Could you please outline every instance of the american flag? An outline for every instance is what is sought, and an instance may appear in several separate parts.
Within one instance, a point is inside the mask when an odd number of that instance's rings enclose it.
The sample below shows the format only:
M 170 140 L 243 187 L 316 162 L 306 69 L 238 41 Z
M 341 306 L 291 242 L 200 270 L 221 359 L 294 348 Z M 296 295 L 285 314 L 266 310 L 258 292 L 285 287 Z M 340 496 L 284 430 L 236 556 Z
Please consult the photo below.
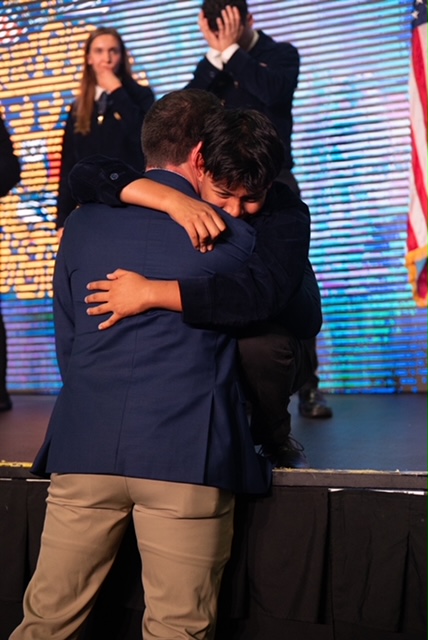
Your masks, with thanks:
M 410 94 L 412 158 L 411 175 L 410 210 L 408 223 L 407 254 L 406 262 L 409 272 L 409 279 L 412 286 L 414 299 L 419 307 L 427 307 L 427 154 L 427 4 L 427 0 L 414 0 L 412 28 L 412 55 L 410 75 Z

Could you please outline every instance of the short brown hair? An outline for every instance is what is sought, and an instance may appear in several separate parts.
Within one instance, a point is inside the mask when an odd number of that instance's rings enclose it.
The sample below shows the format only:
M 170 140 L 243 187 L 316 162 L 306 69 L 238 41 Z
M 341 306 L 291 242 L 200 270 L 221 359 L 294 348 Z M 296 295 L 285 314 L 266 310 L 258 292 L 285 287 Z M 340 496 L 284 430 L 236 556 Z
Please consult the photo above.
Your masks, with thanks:
M 211 93 L 197 89 L 187 89 L 174 91 L 164 96 L 152 105 L 145 117 L 142 130 L 142 146 L 148 167 L 163 167 L 167 164 L 180 165 L 187 160 L 191 151 L 201 140 L 206 117 L 223 108 L 219 99 Z

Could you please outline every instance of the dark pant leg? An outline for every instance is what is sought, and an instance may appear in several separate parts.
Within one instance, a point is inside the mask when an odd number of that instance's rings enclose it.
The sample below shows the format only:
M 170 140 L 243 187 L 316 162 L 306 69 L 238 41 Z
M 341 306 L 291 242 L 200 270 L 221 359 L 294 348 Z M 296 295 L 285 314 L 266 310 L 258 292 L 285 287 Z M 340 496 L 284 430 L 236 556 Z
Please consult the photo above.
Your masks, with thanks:
M 314 369 L 313 354 L 309 341 L 297 339 L 281 326 L 271 323 L 264 323 L 255 329 L 246 331 L 238 341 L 243 374 L 251 407 L 251 426 L 255 444 L 284 444 L 289 436 L 291 427 L 288 409 L 290 398 L 306 381 Z
M 310 356 L 313 363 L 313 369 L 301 389 L 299 395 L 311 389 L 317 389 L 319 385 L 319 378 L 316 373 L 318 366 L 318 361 L 316 349 L 316 339 L 315 337 L 307 341 L 307 348 L 310 352 Z M 278 176 L 277 180 L 287 185 L 297 195 L 301 197 L 300 188 L 293 174 L 290 170 L 283 169 Z
M 313 369 L 307 379 L 305 383 L 300 387 L 299 391 L 299 395 L 305 395 L 305 393 L 311 389 L 317 389 L 319 385 L 319 378 L 316 373 L 318 366 L 318 361 L 316 347 L 316 338 L 313 338 L 306 341 L 307 345 L 307 348 L 310 352 L 311 356 L 310 356 L 313 363 Z

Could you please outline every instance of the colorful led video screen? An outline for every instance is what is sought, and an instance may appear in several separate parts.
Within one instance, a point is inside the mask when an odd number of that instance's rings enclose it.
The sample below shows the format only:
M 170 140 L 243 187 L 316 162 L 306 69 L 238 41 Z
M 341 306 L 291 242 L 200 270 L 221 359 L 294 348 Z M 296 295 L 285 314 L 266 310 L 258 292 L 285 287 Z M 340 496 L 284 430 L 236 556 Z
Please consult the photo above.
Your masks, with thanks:
M 405 266 L 407 217 L 409 206 L 410 141 L 408 89 L 412 0 L 307 0 L 249 2 L 256 26 L 278 40 L 290 41 L 300 50 L 301 68 L 294 104 L 293 150 L 296 176 L 312 215 L 311 257 L 322 289 L 324 324 L 317 341 L 321 386 L 325 391 L 346 393 L 416 391 L 426 389 L 426 310 L 415 306 Z M 0 203 L 2 221 L 0 290 L 3 317 L 7 328 L 9 362 L 8 385 L 10 391 L 56 393 L 61 385 L 55 357 L 51 280 L 57 247 L 55 221 L 62 131 L 67 107 L 75 96 L 81 71 L 82 45 L 90 31 L 97 26 L 115 26 L 121 33 L 131 54 L 136 79 L 149 82 L 157 98 L 186 84 L 207 47 L 197 24 L 200 3 L 194 0 L 176 2 L 93 0 L 27 2 L 4 0 L 0 20 L 0 104 L 22 165 L 22 181 Z

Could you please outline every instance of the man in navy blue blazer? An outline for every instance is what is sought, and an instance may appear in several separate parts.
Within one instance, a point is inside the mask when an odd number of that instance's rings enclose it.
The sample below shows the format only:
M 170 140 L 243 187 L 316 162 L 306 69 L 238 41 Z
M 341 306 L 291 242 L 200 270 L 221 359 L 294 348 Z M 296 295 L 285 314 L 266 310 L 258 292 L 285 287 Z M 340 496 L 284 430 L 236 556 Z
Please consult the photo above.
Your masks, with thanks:
M 254 28 L 254 18 L 246 0 L 203 0 L 199 17 L 199 28 L 209 47 L 205 56 L 198 62 L 187 88 L 208 90 L 220 98 L 226 108 L 244 108 L 255 109 L 265 114 L 276 126 L 284 146 L 284 163 L 278 179 L 287 185 L 300 197 L 300 189 L 293 172 L 292 135 L 293 122 L 292 109 L 294 94 L 298 84 L 300 57 L 297 49 L 291 42 L 278 42 L 263 31 Z M 299 391 L 299 412 L 306 418 L 321 419 L 330 418 L 333 412 L 319 386 L 319 378 L 317 374 L 318 362 L 315 337 L 310 346 L 313 365 L 311 373 Z M 263 380 L 264 373 L 261 369 L 259 379 Z
M 146 606 L 143 621 L 143 640 L 178 638 L 212 639 L 214 633 L 217 597 L 223 569 L 229 557 L 233 526 L 234 493 L 265 493 L 269 486 L 270 468 L 266 459 L 255 454 L 236 364 L 236 339 L 220 329 L 197 327 L 183 323 L 179 313 L 157 309 L 125 319 L 109 331 L 99 332 L 97 319 L 86 314 L 86 283 L 97 274 L 100 278 L 120 264 L 123 268 L 144 273 L 156 280 L 195 277 L 237 270 L 254 250 L 256 233 L 245 222 L 227 217 L 227 229 L 213 251 L 206 254 L 194 251 L 184 230 L 161 211 L 130 206 L 119 217 L 113 208 L 93 203 L 74 211 L 68 218 L 58 254 L 54 278 L 54 305 L 57 351 L 63 385 L 54 408 L 45 440 L 33 466 L 33 473 L 52 476 L 38 565 L 24 597 L 24 620 L 9 638 L 13 640 L 64 640 L 77 636 L 88 615 L 101 585 L 110 568 L 127 525 L 132 517 L 143 565 L 142 574 Z M 217 98 L 198 90 L 173 92 L 157 102 L 147 114 L 143 129 L 143 147 L 152 181 L 169 185 L 195 198 L 202 180 L 215 180 L 215 175 L 205 176 L 196 163 L 202 118 L 212 110 L 221 119 Z M 283 149 L 274 129 L 264 117 L 258 133 L 257 168 L 244 188 L 248 194 L 264 194 L 281 166 Z
M 153 306 L 183 312 L 183 321 L 197 325 L 230 327 L 237 331 L 240 356 L 251 407 L 251 425 L 255 443 L 260 445 L 276 466 L 301 468 L 309 466 L 301 446 L 290 435 L 291 418 L 288 408 L 290 397 L 306 380 L 313 368 L 311 339 L 320 329 L 322 319 L 319 289 L 308 258 L 310 227 L 309 208 L 284 184 L 274 181 L 263 201 L 251 202 L 236 189 L 228 170 L 230 166 L 241 166 L 244 171 L 251 165 L 253 152 L 250 133 L 258 117 L 264 118 L 255 110 L 227 110 L 220 124 L 206 119 L 200 155 L 209 174 L 216 166 L 216 157 L 220 156 L 224 171 L 215 173 L 220 180 L 210 189 L 205 188 L 202 195 L 207 201 L 220 206 L 233 216 L 244 219 L 256 232 L 256 249 L 240 270 L 231 273 L 202 278 L 177 279 L 174 294 L 171 298 L 173 283 L 154 283 L 140 274 L 118 269 L 108 279 L 89 283 L 88 288 L 95 292 L 87 297 L 87 303 L 100 303 L 99 307 L 90 307 L 87 312 L 94 315 L 112 312 L 111 316 L 100 323 L 100 329 L 107 329 L 121 318 L 145 311 Z M 71 176 L 73 190 L 80 202 L 98 201 L 119 206 L 124 202 L 143 205 L 148 204 L 147 195 L 151 182 L 120 161 L 96 156 L 75 167 Z M 168 213 L 186 229 L 191 237 L 197 228 L 200 242 L 209 240 L 213 231 L 201 228 L 198 217 L 195 224 L 188 224 L 190 206 L 182 194 L 178 194 L 184 214 L 180 216 L 178 199 L 169 192 L 167 198 Z M 205 202 L 195 204 L 205 217 Z

